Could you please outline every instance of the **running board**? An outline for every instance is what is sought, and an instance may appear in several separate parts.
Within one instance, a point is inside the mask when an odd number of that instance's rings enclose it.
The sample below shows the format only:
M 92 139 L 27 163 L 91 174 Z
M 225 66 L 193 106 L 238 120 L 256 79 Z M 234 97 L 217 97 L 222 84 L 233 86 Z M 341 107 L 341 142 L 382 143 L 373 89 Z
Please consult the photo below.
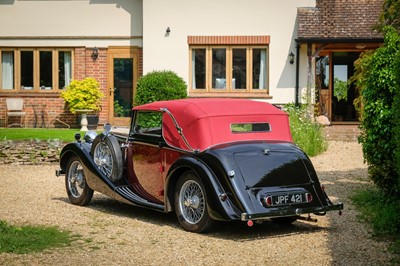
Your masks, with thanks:
M 115 192 L 120 196 L 131 203 L 135 205 L 137 205 L 150 208 L 152 209 L 156 209 L 160 211 L 164 211 L 164 205 L 154 203 L 146 200 L 141 197 L 133 192 L 130 187 L 126 186 L 120 186 L 115 188 Z

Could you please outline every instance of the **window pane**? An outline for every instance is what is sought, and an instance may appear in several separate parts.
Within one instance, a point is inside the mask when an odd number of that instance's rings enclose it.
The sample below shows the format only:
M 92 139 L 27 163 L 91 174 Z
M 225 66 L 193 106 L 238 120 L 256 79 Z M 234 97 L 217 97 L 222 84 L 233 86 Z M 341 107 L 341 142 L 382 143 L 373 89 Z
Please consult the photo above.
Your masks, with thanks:
M 195 89 L 205 89 L 206 85 L 206 49 L 193 49 L 192 52 L 192 88 Z
M 43 89 L 52 89 L 52 52 L 50 51 L 40 51 L 40 88 Z
M 266 53 L 266 49 L 253 49 L 253 60 L 252 64 L 253 70 L 252 84 L 253 89 L 265 89 L 267 88 L 266 83 L 267 85 L 267 72 Z
M 226 87 L 226 49 L 224 48 L 220 48 L 216 49 L 212 49 L 212 88 L 221 89 L 227 88 Z
M 161 135 L 162 117 L 162 113 L 160 112 L 138 112 L 136 118 L 134 129 L 135 132 L 143 134 Z
M 5 90 L 9 90 L 14 88 L 14 52 L 12 51 L 3 51 L 1 55 L 2 61 L 2 71 L 1 75 L 2 79 L 2 84 L 1 88 Z
M 33 89 L 33 51 L 21 51 L 21 89 L 24 89 L 28 90 Z
M 270 124 L 266 122 L 265 123 L 261 122 L 259 123 L 245 123 L 235 124 L 231 124 L 231 132 L 234 133 L 243 133 L 262 132 L 267 132 L 271 131 Z
M 59 67 L 58 75 L 58 80 L 59 82 L 58 87 L 59 89 L 63 89 L 67 86 L 68 86 L 71 80 L 72 72 L 72 67 L 71 52 L 67 51 L 60 51 L 58 55 Z
M 246 89 L 246 59 L 246 49 L 233 49 L 233 58 L 232 79 L 232 88 L 235 89 Z

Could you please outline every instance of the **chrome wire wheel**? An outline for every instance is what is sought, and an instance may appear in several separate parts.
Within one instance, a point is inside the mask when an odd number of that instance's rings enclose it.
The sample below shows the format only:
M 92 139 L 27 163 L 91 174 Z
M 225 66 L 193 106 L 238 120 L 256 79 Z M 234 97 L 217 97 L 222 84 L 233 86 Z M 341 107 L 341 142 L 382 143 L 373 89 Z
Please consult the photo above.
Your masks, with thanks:
M 86 183 L 83 168 L 80 162 L 78 161 L 73 161 L 69 167 L 69 171 L 67 177 L 67 183 L 68 189 L 71 194 L 74 198 L 80 198 L 82 195 L 86 186 Z
M 110 177 L 113 171 L 113 160 L 111 151 L 107 144 L 103 142 L 99 142 L 96 146 L 94 150 L 93 158 L 95 163 L 104 174 L 108 177 Z
M 182 186 L 179 193 L 179 205 L 180 211 L 185 221 L 190 224 L 197 224 L 202 218 L 204 214 L 205 210 L 205 202 L 204 193 L 200 185 L 196 181 L 192 180 L 187 180 Z

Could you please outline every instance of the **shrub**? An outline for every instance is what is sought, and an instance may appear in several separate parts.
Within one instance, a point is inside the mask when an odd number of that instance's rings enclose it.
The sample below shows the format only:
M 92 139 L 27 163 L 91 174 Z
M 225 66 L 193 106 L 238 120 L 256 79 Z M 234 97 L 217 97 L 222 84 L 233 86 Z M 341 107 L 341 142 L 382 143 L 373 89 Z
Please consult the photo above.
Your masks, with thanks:
M 357 84 L 361 91 L 361 99 L 363 107 L 360 126 L 362 130 L 362 134 L 359 139 L 362 144 L 364 157 L 368 164 L 370 178 L 387 194 L 396 194 L 400 195 L 400 186 L 399 175 L 397 171 L 395 151 L 400 144 L 395 137 L 395 123 L 394 115 L 396 112 L 396 104 L 394 104 L 394 100 L 396 93 L 399 89 L 396 80 L 396 74 L 398 70 L 396 63 L 396 59 L 399 53 L 400 37 L 392 27 L 387 27 L 384 36 L 384 44 L 381 48 L 376 49 L 374 53 L 365 53 L 359 60 L 356 65 Z
M 314 122 L 312 118 L 308 114 L 308 109 L 307 105 L 297 107 L 293 104 L 289 104 L 285 106 L 285 111 L 289 114 L 290 126 L 291 133 L 294 141 L 304 152 L 310 156 L 315 156 L 327 150 L 327 143 L 323 135 L 322 128 L 318 123 Z
M 162 100 L 169 100 L 185 98 L 187 97 L 187 86 L 184 80 L 175 73 L 171 71 L 154 71 L 145 75 L 138 80 L 136 94 L 134 98 L 134 105 L 142 105 L 144 104 Z
M 85 109 L 97 111 L 101 109 L 101 99 L 105 96 L 100 90 L 99 83 L 93 78 L 88 77 L 82 80 L 72 80 L 65 90 L 61 92 L 60 97 L 64 99 L 71 113 L 75 114 L 77 110 L 81 109 Z

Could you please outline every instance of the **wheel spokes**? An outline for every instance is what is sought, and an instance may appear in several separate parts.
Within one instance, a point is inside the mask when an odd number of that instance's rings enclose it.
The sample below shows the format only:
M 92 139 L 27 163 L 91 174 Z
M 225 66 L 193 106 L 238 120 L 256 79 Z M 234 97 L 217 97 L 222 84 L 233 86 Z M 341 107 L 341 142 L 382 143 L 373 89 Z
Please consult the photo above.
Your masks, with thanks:
M 180 194 L 180 206 L 184 217 L 187 222 L 194 224 L 198 222 L 202 217 L 204 213 L 205 209 L 205 201 L 203 192 L 199 184 L 193 181 L 187 181 L 182 187 Z

